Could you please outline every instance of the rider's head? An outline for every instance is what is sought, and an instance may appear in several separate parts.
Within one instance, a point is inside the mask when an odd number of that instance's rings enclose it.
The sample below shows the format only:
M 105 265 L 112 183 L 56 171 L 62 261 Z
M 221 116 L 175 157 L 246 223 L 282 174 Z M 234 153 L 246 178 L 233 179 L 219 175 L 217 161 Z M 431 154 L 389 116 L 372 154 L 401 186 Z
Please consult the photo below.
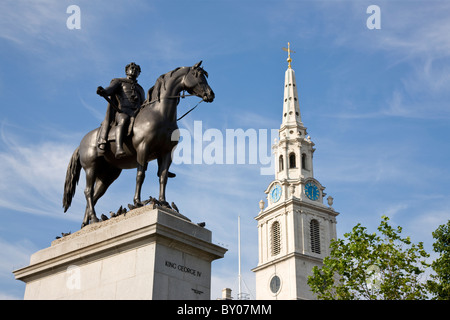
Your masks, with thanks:
M 126 66 L 125 69 L 125 70 L 127 77 L 135 78 L 136 79 L 139 75 L 141 71 L 140 66 L 136 64 L 133 62 L 132 62 Z

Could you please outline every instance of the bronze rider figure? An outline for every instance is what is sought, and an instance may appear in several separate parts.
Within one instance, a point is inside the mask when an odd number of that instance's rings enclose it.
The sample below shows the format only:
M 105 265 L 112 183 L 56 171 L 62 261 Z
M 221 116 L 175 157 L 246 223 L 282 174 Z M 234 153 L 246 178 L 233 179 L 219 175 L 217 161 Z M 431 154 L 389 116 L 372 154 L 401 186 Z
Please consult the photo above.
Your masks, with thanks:
M 126 136 L 131 117 L 135 117 L 145 99 L 145 94 L 143 88 L 136 82 L 141 70 L 140 66 L 132 62 L 125 67 L 126 78 L 116 78 L 111 81 L 110 85 L 106 88 L 99 86 L 96 93 L 104 97 L 109 101 L 105 118 L 101 125 L 98 142 L 98 146 L 100 153 L 104 153 L 106 147 L 109 130 L 115 121 L 116 126 L 115 130 L 116 140 L 116 146 L 115 157 L 119 159 L 127 155 L 123 148 L 123 141 Z

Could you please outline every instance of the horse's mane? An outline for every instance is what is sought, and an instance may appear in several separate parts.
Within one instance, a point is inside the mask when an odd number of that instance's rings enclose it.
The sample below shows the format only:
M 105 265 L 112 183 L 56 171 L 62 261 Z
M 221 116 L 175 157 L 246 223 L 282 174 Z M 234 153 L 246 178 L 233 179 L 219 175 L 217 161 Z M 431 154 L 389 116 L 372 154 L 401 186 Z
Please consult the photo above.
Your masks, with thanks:
M 166 87 L 165 86 L 168 79 L 177 71 L 183 67 L 179 67 L 167 73 L 160 76 L 159 77 L 156 81 L 154 86 L 149 89 L 147 94 L 147 98 L 144 102 L 144 106 L 152 101 L 160 100 L 161 89 L 163 88 L 165 91 Z

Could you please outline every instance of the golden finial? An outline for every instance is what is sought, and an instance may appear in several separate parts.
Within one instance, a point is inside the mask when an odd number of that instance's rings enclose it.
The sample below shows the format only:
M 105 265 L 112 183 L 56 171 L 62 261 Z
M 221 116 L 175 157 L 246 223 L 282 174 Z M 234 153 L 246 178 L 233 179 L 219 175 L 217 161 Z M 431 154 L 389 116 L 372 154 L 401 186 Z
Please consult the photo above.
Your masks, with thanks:
M 288 64 L 288 68 L 291 69 L 291 62 L 292 60 L 290 55 L 291 51 L 293 53 L 295 53 L 295 51 L 292 51 L 290 48 L 290 44 L 288 41 L 288 48 L 284 48 L 284 47 L 282 48 L 283 50 L 288 52 L 288 56 L 287 60 Z

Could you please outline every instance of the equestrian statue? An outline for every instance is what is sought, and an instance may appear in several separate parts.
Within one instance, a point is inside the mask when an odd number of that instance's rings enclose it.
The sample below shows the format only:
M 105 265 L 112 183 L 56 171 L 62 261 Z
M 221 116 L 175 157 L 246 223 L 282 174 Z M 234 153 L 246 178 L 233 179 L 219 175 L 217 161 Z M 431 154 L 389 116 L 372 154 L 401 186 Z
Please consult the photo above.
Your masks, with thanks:
M 191 95 L 199 96 L 204 102 L 212 102 L 215 96 L 207 81 L 208 74 L 201 66 L 202 61 L 191 67 L 179 67 L 159 77 L 153 87 L 149 89 L 145 101 L 143 88 L 136 82 L 141 70 L 137 64 L 131 63 L 125 67 L 126 78 L 113 79 L 107 88 L 98 87 L 96 92 L 108 101 L 108 106 L 105 118 L 100 127 L 86 134 L 74 152 L 68 165 L 65 182 L 63 200 L 64 213 L 70 207 L 76 188 L 82 167 L 86 175 L 86 186 L 84 192 L 87 203 L 82 228 L 92 222 L 98 222 L 94 207 L 98 200 L 118 177 L 123 169 L 137 168 L 135 195 L 133 200 L 136 207 L 142 206 L 141 197 L 141 190 L 144 180 L 148 162 L 156 159 L 158 164 L 159 190 L 159 204 L 171 208 L 166 200 L 165 193 L 168 178 L 176 175 L 168 171 L 172 161 L 172 153 L 178 142 L 177 107 L 182 97 L 181 92 L 186 91 Z

